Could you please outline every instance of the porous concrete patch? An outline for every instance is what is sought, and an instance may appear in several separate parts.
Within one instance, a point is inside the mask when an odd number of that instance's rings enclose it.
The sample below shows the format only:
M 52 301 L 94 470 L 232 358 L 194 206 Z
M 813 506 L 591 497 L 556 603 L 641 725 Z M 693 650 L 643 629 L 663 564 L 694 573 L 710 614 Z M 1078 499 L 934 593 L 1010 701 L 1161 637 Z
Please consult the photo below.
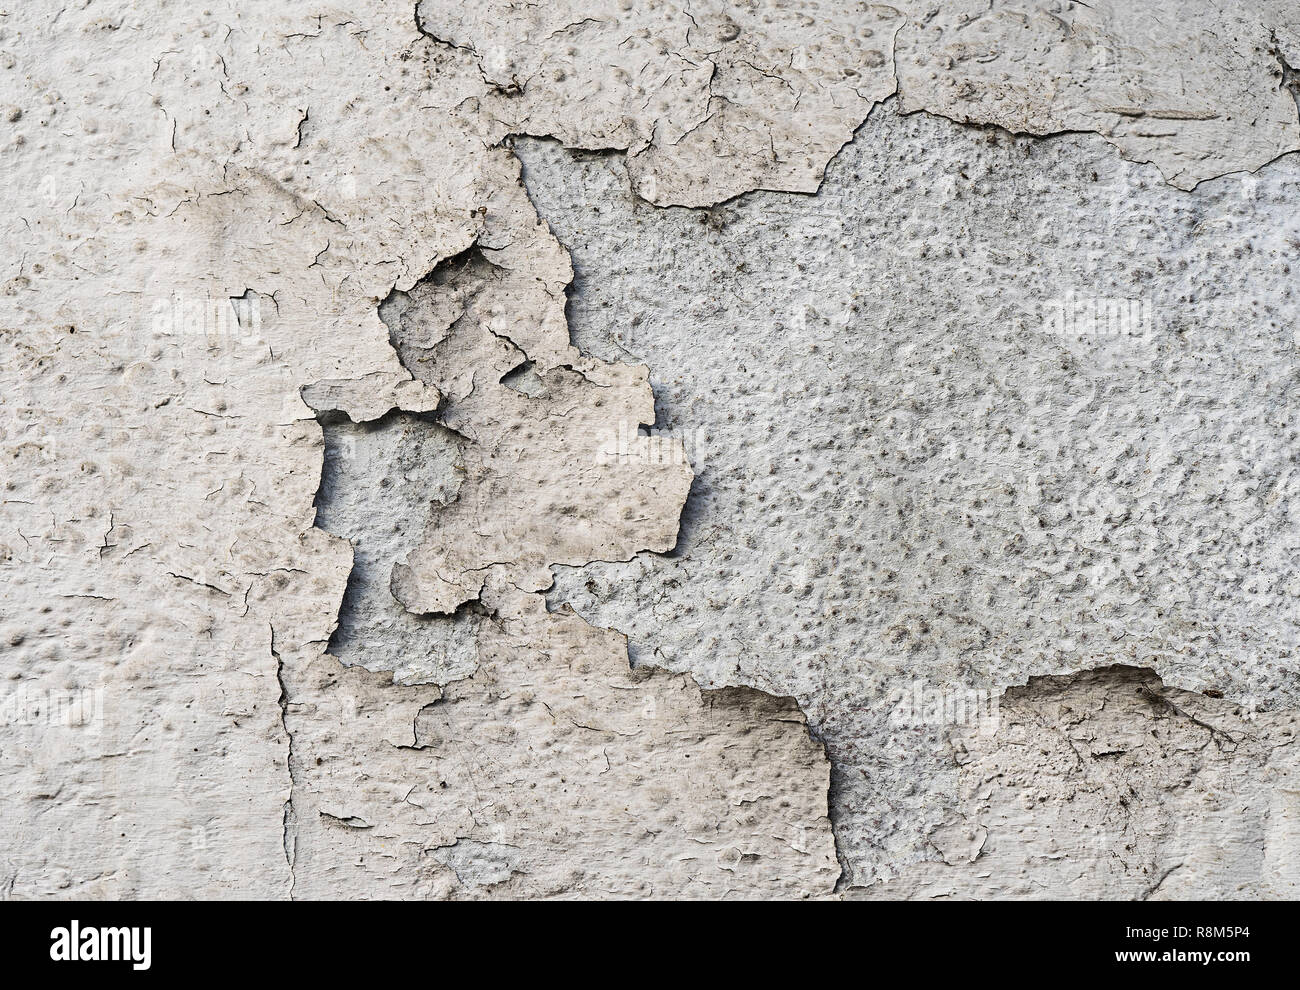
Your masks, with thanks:
M 906 717 L 899 707 L 918 687 L 929 697 L 995 696 L 1030 677 L 1122 663 L 1152 668 L 1171 685 L 1266 709 L 1293 710 L 1299 698 L 1297 643 L 1297 308 L 1294 284 L 1300 179 L 1294 159 L 1182 193 L 1093 138 L 1025 139 L 886 109 L 873 117 L 833 164 L 817 197 L 755 193 L 707 211 L 657 210 L 632 200 L 622 159 L 519 141 L 532 198 L 574 257 L 573 337 L 586 352 L 648 363 L 659 415 L 651 435 L 684 441 L 696 478 L 673 554 L 559 571 L 551 599 L 629 635 L 635 656 L 721 684 L 748 684 L 799 699 L 835 763 L 831 814 L 852 882 L 867 884 L 936 854 L 930 835 L 954 821 L 959 783 L 942 718 Z
M 352 542 L 353 563 L 329 649 L 341 662 L 377 672 L 392 671 L 394 680 L 401 684 L 443 683 L 472 674 L 478 663 L 478 640 L 482 611 L 468 607 L 449 617 L 418 615 L 407 610 L 390 594 L 390 571 L 420 537 L 432 516 L 456 498 L 464 475 L 462 461 L 464 440 L 431 417 L 397 412 L 371 423 L 354 424 L 342 417 L 329 417 L 325 425 L 325 457 L 317 503 L 316 526 Z

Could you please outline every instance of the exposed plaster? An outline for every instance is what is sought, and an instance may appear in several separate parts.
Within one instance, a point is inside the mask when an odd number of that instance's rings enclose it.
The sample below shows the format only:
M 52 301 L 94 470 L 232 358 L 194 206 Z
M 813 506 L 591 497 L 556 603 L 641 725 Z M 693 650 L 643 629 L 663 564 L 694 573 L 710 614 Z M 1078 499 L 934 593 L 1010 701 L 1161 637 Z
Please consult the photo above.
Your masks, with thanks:
M 934 854 L 928 834 L 954 820 L 957 789 L 940 724 L 899 725 L 899 702 L 919 685 L 929 695 L 999 694 L 1029 677 L 1124 663 L 1154 668 L 1171 686 L 1292 713 L 1299 700 L 1296 594 L 1296 317 L 1297 171 L 1294 157 L 1247 181 L 1233 176 L 1184 192 L 1165 186 L 1155 169 L 1127 164 L 1093 136 L 1070 135 L 1043 141 L 962 127 L 930 115 L 901 115 L 885 106 L 834 161 L 817 197 L 754 193 L 708 211 L 657 210 L 629 198 L 622 160 L 520 140 L 529 190 L 579 271 L 569 316 L 575 343 L 594 355 L 648 363 L 657 397 L 656 434 L 685 443 L 696 476 L 674 553 L 559 570 L 549 599 L 629 636 L 634 655 L 716 684 L 744 684 L 798 699 L 833 758 L 832 814 L 848 884 L 872 884 Z

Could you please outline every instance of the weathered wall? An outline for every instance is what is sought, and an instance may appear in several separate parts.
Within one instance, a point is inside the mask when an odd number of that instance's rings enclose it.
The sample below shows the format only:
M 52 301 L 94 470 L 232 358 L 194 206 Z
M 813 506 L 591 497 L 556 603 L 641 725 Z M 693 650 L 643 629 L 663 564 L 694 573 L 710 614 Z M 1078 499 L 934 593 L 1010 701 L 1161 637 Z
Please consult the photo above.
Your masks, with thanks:
M 941 726 L 900 726 L 897 700 L 921 681 L 926 691 L 997 693 L 1030 677 L 1120 663 L 1146 666 L 1184 690 L 1216 689 L 1261 709 L 1295 706 L 1297 436 L 1295 287 L 1288 273 L 1300 235 L 1300 178 L 1292 159 L 1258 177 L 1215 180 L 1189 194 L 1168 188 L 1151 169 L 1122 162 L 1096 138 L 1018 139 L 888 110 L 876 114 L 835 161 L 818 196 L 753 195 L 702 214 L 632 204 L 621 160 L 534 143 L 518 147 L 537 206 L 572 252 L 579 277 L 570 313 L 575 342 L 590 353 L 646 361 L 658 399 L 658 434 L 685 439 L 696 477 L 675 553 L 561 571 L 550 594 L 596 624 L 626 631 L 639 655 L 724 685 L 742 683 L 798 698 L 829 747 L 835 770 L 832 809 L 842 856 L 864 883 L 932 853 L 928 833 L 951 818 L 956 768 Z M 1066 300 L 1133 300 L 1136 320 L 1055 320 Z
M 3 685 L 1 890 L 11 896 L 397 897 L 1294 896 L 1297 581 L 1295 396 L 1300 125 L 1289 83 L 1300 58 L 1300 14 L 1294 4 L 1048 3 L 901 5 L 455 4 L 327 5 L 25 4 L 0 19 L 6 243 L 0 280 L 0 663 Z

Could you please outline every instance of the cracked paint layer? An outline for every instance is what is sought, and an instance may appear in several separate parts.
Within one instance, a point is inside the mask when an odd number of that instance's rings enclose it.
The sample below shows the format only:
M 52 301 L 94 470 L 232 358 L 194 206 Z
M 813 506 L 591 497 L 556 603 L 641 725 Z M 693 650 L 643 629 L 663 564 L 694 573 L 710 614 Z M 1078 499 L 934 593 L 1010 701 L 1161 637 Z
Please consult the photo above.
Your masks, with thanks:
M 996 125 L 1018 133 L 1047 134 L 1068 130 L 1097 132 L 1131 161 L 1154 163 L 1168 182 L 1184 190 L 1227 172 L 1255 170 L 1280 155 L 1300 148 L 1295 99 L 1281 86 L 1284 61 L 1278 49 L 1277 30 L 1292 30 L 1298 9 L 1293 5 L 1261 6 L 1253 2 L 1196 4 L 1194 11 L 1176 0 L 1137 4 L 1120 1 L 1095 3 L 961 3 L 927 6 L 901 38 L 897 54 L 899 100 L 905 110 L 925 110 L 962 122 Z M 1233 38 L 1231 52 L 1224 51 L 1223 38 Z
M 524 6 L 504 2 L 468 7 L 436 0 L 422 0 L 416 11 L 422 31 L 472 56 L 490 90 L 489 112 L 513 132 L 555 136 L 571 147 L 624 149 L 640 195 L 657 204 L 707 205 L 761 186 L 815 192 L 822 169 L 876 104 L 894 92 L 893 39 L 905 20 L 898 10 L 884 5 L 817 3 L 782 5 L 591 3 Z
M 386 675 L 340 666 L 329 656 L 297 668 L 288 682 L 295 767 L 293 859 L 296 897 L 330 897 L 342 890 L 361 897 L 672 897 L 676 898 L 801 897 L 830 893 L 839 874 L 825 801 L 830 767 L 794 702 L 746 689 L 701 691 L 689 676 L 629 667 L 623 636 L 592 627 L 568 610 L 548 614 L 540 597 L 494 586 L 492 616 L 481 623 L 475 671 L 442 687 L 400 688 Z
M 566 254 L 534 212 L 518 180 L 511 185 L 512 200 L 492 213 L 475 247 L 447 261 L 411 291 L 388 301 L 385 311 L 399 355 L 416 376 L 445 397 L 439 420 L 468 441 L 462 459 L 464 475 L 454 501 L 432 516 L 423 540 L 392 571 L 392 594 L 416 613 L 449 613 L 477 597 L 494 576 L 526 592 L 540 592 L 551 584 L 550 565 L 628 559 L 641 550 L 666 551 L 675 544 L 679 514 L 693 476 L 679 445 L 658 462 L 618 454 L 619 424 L 653 422 L 653 401 L 646 368 L 588 359 L 569 343 L 564 291 L 573 273 Z M 510 384 L 510 375 L 527 365 L 532 385 L 527 391 Z
M 283 896 L 291 885 L 283 835 L 290 788 L 281 705 L 282 667 L 323 650 L 350 561 L 346 544 L 314 528 L 312 503 L 320 477 L 321 431 L 300 390 L 330 381 L 328 405 L 360 420 L 395 407 L 432 410 L 440 397 L 403 369 L 376 311 L 376 300 L 475 236 L 469 208 L 430 198 L 422 181 L 392 182 L 394 169 L 414 177 L 437 154 L 482 144 L 451 126 L 433 139 L 399 123 L 419 111 L 411 93 L 362 109 L 349 82 L 301 68 L 348 54 L 381 93 L 384 79 L 396 92 L 410 38 L 395 19 L 358 34 L 356 22 L 337 16 L 233 9 L 143 11 L 124 4 L 92 4 L 55 13 L 34 5 L 9 13 L 3 24 L 7 99 L 5 216 L 10 231 L 2 303 L 5 416 L 5 683 L 35 704 L 20 720 L 0 773 L 17 803 L 0 855 L 7 890 L 24 896 Z M 39 706 L 73 689 L 103 700 L 87 723 L 50 721 Z M 401 135 L 378 156 L 356 156 L 368 127 L 384 126 Z
M 824 893 L 838 874 L 825 815 L 827 761 L 788 702 L 751 695 L 702 695 L 679 675 L 632 673 L 614 637 L 544 611 L 536 595 L 547 560 L 582 560 L 588 546 L 619 555 L 671 544 L 690 469 L 679 464 L 661 493 L 612 464 L 629 512 L 528 490 L 574 528 L 549 551 L 550 529 L 504 530 L 528 465 L 539 481 L 539 454 L 492 432 L 526 424 L 528 412 L 475 418 L 475 360 L 514 367 L 485 344 L 526 354 L 555 396 L 537 409 L 552 461 L 586 481 L 592 447 L 572 427 L 604 424 L 592 410 L 640 417 L 651 408 L 645 370 L 588 361 L 567 345 L 562 314 L 568 258 L 544 233 L 518 186 L 518 163 L 492 143 L 475 108 L 483 82 L 414 28 L 409 5 L 379 4 L 363 15 L 320 4 L 282 12 L 219 3 L 203 10 L 94 3 L 50 17 L 33 6 L 5 16 L 0 68 L 7 76 L 5 213 L 11 236 L 0 297 L 0 395 L 4 395 L 3 656 L 11 695 L 23 703 L 0 773 L 15 803 L 0 855 L 0 883 L 10 896 L 346 896 L 376 889 L 327 856 L 319 830 L 398 820 L 437 747 L 407 733 L 398 752 L 369 716 L 330 707 L 318 696 L 340 678 L 383 684 L 383 722 L 412 724 L 434 690 L 411 684 L 443 679 L 475 701 L 445 705 L 486 724 L 500 698 L 532 697 L 530 685 L 504 680 L 568 656 L 555 684 L 592 664 L 597 710 L 581 710 L 575 683 L 550 708 L 580 715 L 591 743 L 563 766 L 580 776 L 598 743 L 611 754 L 592 813 L 627 793 L 645 755 L 672 785 L 667 796 L 639 784 L 626 803 L 664 839 L 637 881 L 678 894 Z M 325 443 L 317 417 L 359 425 L 442 410 L 465 416 L 463 464 L 479 467 L 445 495 L 495 506 L 500 522 L 476 551 L 443 567 L 503 628 L 457 630 L 461 655 L 434 646 L 423 657 L 391 656 L 382 676 L 344 667 L 326 652 L 352 564 L 351 546 L 314 525 Z M 467 251 L 509 274 L 501 324 L 462 324 L 444 393 L 404 367 L 378 309 Z M 634 865 L 545 857 L 523 834 L 546 816 L 511 825 L 506 840 L 524 851 L 508 872 L 490 849 L 478 874 L 472 833 L 435 873 L 532 877 L 552 895 L 583 876 L 612 896 L 626 892 L 651 840 L 623 815 L 610 829 Z M 462 765 L 487 796 L 461 813 L 502 805 L 516 778 L 491 755 Z M 629 726 L 620 687 L 644 679 L 664 714 L 655 731 Z M 451 600 L 428 577 L 443 561 L 414 558 L 405 587 L 417 607 Z M 330 747 L 342 738 L 376 759 L 367 774 L 334 776 Z M 354 613 L 337 643 L 361 643 Z M 90 699 L 72 712 L 60 700 L 68 691 Z M 575 799 L 548 792 L 543 802 L 567 809 Z
M 866 889 L 861 896 L 895 899 L 1046 897 L 1153 899 L 1295 899 L 1300 890 L 1295 858 L 1300 835 L 1294 712 L 1256 712 L 1230 702 L 1167 687 L 1152 671 L 1117 665 L 1075 675 L 1033 678 L 1027 686 L 1009 689 L 1000 704 L 998 733 L 956 732 L 949 743 L 958 774 L 959 799 L 955 817 L 931 835 L 937 858 L 905 869 L 898 879 Z
M 503 0 L 469 7 L 444 0 L 420 0 L 416 14 L 422 30 L 472 61 L 490 88 L 489 112 L 510 132 L 557 138 L 572 148 L 626 150 L 634 189 L 657 205 L 708 206 L 755 189 L 816 192 L 825 167 L 877 104 L 896 93 L 904 108 L 1038 136 L 1069 130 L 1096 131 L 1133 161 L 1155 163 L 1169 182 L 1183 189 L 1231 171 L 1252 170 L 1300 146 L 1296 103 L 1281 84 L 1288 51 L 1295 51 L 1295 3 L 1197 3 L 1193 14 L 1181 0 L 1134 4 L 1128 0 L 1004 2 L 849 4 L 804 0 L 783 4 L 678 3 L 636 4 L 623 0 L 522 5 Z

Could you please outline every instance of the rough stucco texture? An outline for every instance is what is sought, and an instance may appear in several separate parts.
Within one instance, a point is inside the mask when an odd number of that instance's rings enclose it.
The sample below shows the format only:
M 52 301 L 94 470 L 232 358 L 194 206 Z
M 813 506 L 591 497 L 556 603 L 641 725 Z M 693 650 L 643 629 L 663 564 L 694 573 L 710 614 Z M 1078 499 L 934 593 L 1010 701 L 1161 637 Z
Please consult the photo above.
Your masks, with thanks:
M 859 880 L 885 876 L 928 849 L 927 828 L 947 822 L 955 796 L 952 757 L 922 730 L 899 730 L 890 696 L 917 681 L 998 692 L 1029 677 L 1116 663 L 1143 664 L 1186 690 L 1218 689 L 1263 708 L 1296 704 L 1296 495 L 1295 294 L 1289 271 L 1300 235 L 1294 204 L 1300 188 L 1293 162 L 1281 163 L 1244 191 L 1238 180 L 1207 184 L 1190 195 L 1168 188 L 1151 169 L 1126 165 L 1097 140 L 1070 136 L 1043 143 L 885 111 L 838 158 L 817 198 L 764 194 L 698 214 L 638 206 L 615 194 L 627 181 L 620 161 L 534 144 L 520 149 L 539 207 L 571 249 L 580 275 L 571 318 L 576 343 L 593 354 L 628 354 L 655 369 L 661 432 L 686 439 L 697 475 L 675 554 L 561 571 L 551 595 L 597 624 L 624 630 L 644 656 L 719 684 L 743 683 L 798 697 L 829 747 L 837 773 L 833 801 L 841 852 Z M 1070 294 L 1149 302 L 1127 334 L 1052 330 L 1050 301 Z
M 1294 737 L 1300 694 L 1296 388 L 1300 11 L 1295 3 L 587 3 L 161 4 L 90 0 L 74 7 L 37 1 L 0 13 L 4 252 L 0 252 L 0 780 L 5 802 L 0 894 L 13 897 L 519 898 L 568 897 L 1296 897 L 1300 817 Z

